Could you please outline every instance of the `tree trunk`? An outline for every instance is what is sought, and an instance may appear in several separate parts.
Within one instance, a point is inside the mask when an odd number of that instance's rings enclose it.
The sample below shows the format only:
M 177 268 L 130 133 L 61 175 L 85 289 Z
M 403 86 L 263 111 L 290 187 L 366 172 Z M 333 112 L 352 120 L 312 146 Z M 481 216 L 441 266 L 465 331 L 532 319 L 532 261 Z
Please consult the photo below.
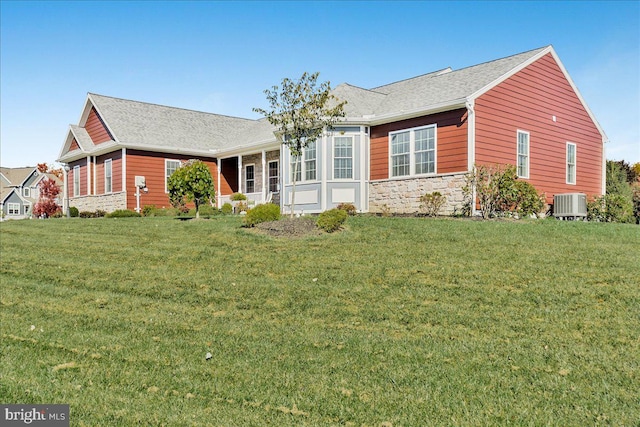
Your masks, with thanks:
M 296 187 L 296 181 L 298 166 L 298 162 L 296 157 L 296 159 L 292 178 L 293 181 L 291 199 L 291 209 L 290 218 L 294 218 L 295 195 Z

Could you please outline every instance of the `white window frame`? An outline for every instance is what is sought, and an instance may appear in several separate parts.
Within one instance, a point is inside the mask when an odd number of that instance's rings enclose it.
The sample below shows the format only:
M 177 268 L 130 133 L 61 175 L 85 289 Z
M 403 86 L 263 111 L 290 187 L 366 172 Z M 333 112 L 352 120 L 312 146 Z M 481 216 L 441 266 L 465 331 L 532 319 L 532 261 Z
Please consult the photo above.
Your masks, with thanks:
M 389 148 L 389 178 L 400 178 L 415 177 L 435 175 L 437 172 L 437 123 L 389 132 L 388 138 Z M 426 129 L 433 129 L 433 149 L 416 151 L 416 132 Z M 416 173 L 416 154 L 433 151 L 433 172 L 426 172 Z M 398 154 L 393 154 L 393 139 L 395 135 L 409 134 L 409 150 Z M 394 169 L 393 158 L 399 156 L 408 156 L 408 174 L 394 174 Z M 407 164 L 402 164 L 403 168 L 406 168 Z
M 530 132 L 522 130 L 517 130 L 516 145 L 516 164 L 517 176 L 520 178 L 528 179 L 530 175 Z M 521 149 L 520 139 L 521 135 L 526 138 L 526 152 L 522 152 Z M 524 164 L 522 166 L 526 170 L 521 170 L 521 157 L 524 161 Z
M 182 165 L 181 161 L 177 159 L 165 159 L 165 170 L 164 168 L 165 176 L 165 193 L 169 193 L 168 188 L 167 182 L 168 184 L 168 179 L 171 175 L 173 173 Z M 170 162 L 173 163 L 177 163 L 177 167 L 173 168 L 172 167 L 173 171 L 171 173 L 167 173 L 169 168 L 168 167 Z
M 106 159 L 104 162 L 104 190 L 105 194 L 112 193 L 113 187 L 113 182 L 112 159 Z
M 20 204 L 18 203 L 7 203 L 7 215 L 10 216 L 16 216 L 20 215 Z
M 310 151 L 309 146 L 303 148 L 300 156 L 294 156 L 289 150 L 289 162 L 291 183 L 296 182 L 312 182 L 317 181 L 318 172 L 317 168 L 318 150 L 318 143 L 317 139 L 314 143 L 314 149 Z M 296 162 L 299 162 L 298 170 L 297 172 L 300 179 L 295 179 L 294 174 L 294 170 Z M 313 153 L 314 157 L 309 159 L 310 153 Z M 309 177 L 310 172 L 313 172 L 314 177 Z M 313 168 L 308 167 L 313 164 Z
M 270 192 L 275 193 L 279 191 L 279 163 L 278 159 L 273 161 L 269 161 L 268 164 L 268 176 L 267 174 L 268 180 L 268 188 Z M 275 169 L 276 175 L 274 176 L 271 175 L 272 167 L 271 167 L 274 162 L 275 164 Z M 271 184 L 273 179 L 275 179 L 275 185 Z M 276 188 L 273 191 L 272 188 Z
M 572 185 L 576 185 L 577 177 L 577 146 L 575 143 L 567 142 L 566 145 L 566 183 Z M 573 147 L 573 158 L 571 161 L 570 154 L 570 147 Z
M 29 215 L 31 210 L 31 206 L 30 204 L 26 204 L 23 206 L 24 214 L 25 216 Z
M 255 190 L 255 181 L 256 171 L 255 164 L 246 164 L 245 167 L 245 178 L 244 182 L 245 186 L 245 194 L 253 193 L 257 192 Z M 248 174 L 250 169 L 250 167 L 253 172 L 253 177 L 250 179 Z M 249 191 L 249 183 L 251 183 L 252 187 L 253 187 L 252 191 Z
M 28 187 L 23 187 L 23 191 L 22 192 L 24 197 L 31 197 L 31 188 L 27 186 Z
M 317 181 L 317 140 L 310 143 L 303 149 L 303 153 L 304 173 L 305 181 Z M 308 147 L 312 144 L 313 150 Z M 311 153 L 314 155 L 310 158 Z M 311 169 L 310 165 L 314 165 Z M 312 177 L 309 175 L 313 173 Z
M 341 135 L 339 136 L 334 136 L 332 139 L 332 172 L 334 180 L 353 180 L 354 172 L 354 137 L 351 135 Z M 350 152 L 350 156 L 338 156 L 336 152 L 337 146 L 337 141 L 340 140 L 349 140 L 350 144 L 345 148 Z M 337 161 L 346 161 L 347 167 L 339 166 L 338 168 Z M 348 176 L 339 176 L 338 171 L 346 171 Z
M 414 160 L 413 170 L 415 175 L 424 175 L 435 174 L 436 168 L 436 126 L 428 126 L 418 129 L 414 130 L 414 150 L 413 154 Z M 418 150 L 417 142 L 417 138 L 415 136 L 418 132 L 425 131 L 433 129 L 433 147 L 420 150 Z M 424 153 L 433 153 L 433 160 L 430 162 L 426 162 L 426 164 L 432 166 L 433 170 L 428 170 L 425 172 L 418 172 L 417 169 L 419 163 L 417 161 L 418 155 Z
M 76 197 L 80 196 L 80 186 L 81 182 L 80 175 L 80 166 L 74 166 L 73 171 L 73 193 L 74 197 Z

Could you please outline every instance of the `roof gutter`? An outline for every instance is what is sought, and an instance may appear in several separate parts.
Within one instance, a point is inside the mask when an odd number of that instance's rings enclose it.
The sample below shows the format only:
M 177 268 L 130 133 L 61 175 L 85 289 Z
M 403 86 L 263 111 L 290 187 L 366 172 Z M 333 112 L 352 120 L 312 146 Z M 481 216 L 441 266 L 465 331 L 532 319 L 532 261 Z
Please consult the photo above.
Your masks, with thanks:
M 364 119 L 368 120 L 368 124 L 371 126 L 379 125 L 394 121 L 406 120 L 424 115 L 433 114 L 440 112 L 447 111 L 457 108 L 463 108 L 466 106 L 467 98 L 460 98 L 440 103 L 428 105 L 409 110 L 403 110 L 396 112 L 378 116 L 374 115 L 368 116 L 363 116 Z

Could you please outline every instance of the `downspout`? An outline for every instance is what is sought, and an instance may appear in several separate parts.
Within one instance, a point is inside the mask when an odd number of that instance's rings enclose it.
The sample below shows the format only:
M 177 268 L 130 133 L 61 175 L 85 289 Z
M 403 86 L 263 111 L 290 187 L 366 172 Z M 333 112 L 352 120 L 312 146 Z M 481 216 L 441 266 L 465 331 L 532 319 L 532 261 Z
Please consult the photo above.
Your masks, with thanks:
M 475 123 L 476 119 L 474 107 L 474 99 L 470 100 L 467 100 L 465 104 L 468 114 L 467 120 L 468 136 L 467 168 L 469 172 L 473 172 L 475 165 Z M 477 212 L 476 209 L 476 189 L 474 185 L 471 190 L 471 197 L 470 216 L 475 216 Z
M 602 141 L 602 175 L 601 190 L 601 194 L 604 195 L 606 194 L 606 143 L 608 142 L 603 136 Z M 577 176 L 577 171 L 576 173 L 576 178 Z M 577 182 L 577 177 L 576 180 Z
M 265 203 L 267 198 L 266 173 L 267 175 L 266 156 L 266 151 L 262 149 L 262 156 L 261 161 L 262 171 L 261 175 L 262 181 L 262 186 L 261 190 L 262 198 L 262 203 Z
M 237 174 L 238 172 L 238 180 L 237 178 L 238 183 L 238 187 L 237 192 L 239 193 L 243 193 L 242 188 L 243 181 L 242 178 L 242 170 L 243 166 L 242 159 L 242 155 L 238 155 L 237 158 L 238 168 Z
M 127 191 L 126 183 L 127 177 L 127 150 L 124 146 L 122 149 L 122 156 L 121 154 L 122 160 L 121 166 L 122 168 L 122 178 L 121 189 L 125 194 L 125 204 L 124 208 L 126 209 L 128 208 Z
M 219 210 L 221 207 L 221 187 L 220 189 L 221 181 L 221 169 L 222 163 L 221 165 L 222 160 L 219 156 L 217 159 L 217 176 L 216 197 L 217 201 L 216 206 Z

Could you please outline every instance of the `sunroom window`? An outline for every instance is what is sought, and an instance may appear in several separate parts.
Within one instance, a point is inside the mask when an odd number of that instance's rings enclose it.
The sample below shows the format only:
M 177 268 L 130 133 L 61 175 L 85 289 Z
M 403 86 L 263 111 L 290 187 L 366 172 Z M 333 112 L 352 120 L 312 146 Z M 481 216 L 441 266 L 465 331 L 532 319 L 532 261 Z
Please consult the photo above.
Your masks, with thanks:
M 352 179 L 353 175 L 353 138 L 341 136 L 342 137 L 335 137 L 334 142 L 334 179 Z

